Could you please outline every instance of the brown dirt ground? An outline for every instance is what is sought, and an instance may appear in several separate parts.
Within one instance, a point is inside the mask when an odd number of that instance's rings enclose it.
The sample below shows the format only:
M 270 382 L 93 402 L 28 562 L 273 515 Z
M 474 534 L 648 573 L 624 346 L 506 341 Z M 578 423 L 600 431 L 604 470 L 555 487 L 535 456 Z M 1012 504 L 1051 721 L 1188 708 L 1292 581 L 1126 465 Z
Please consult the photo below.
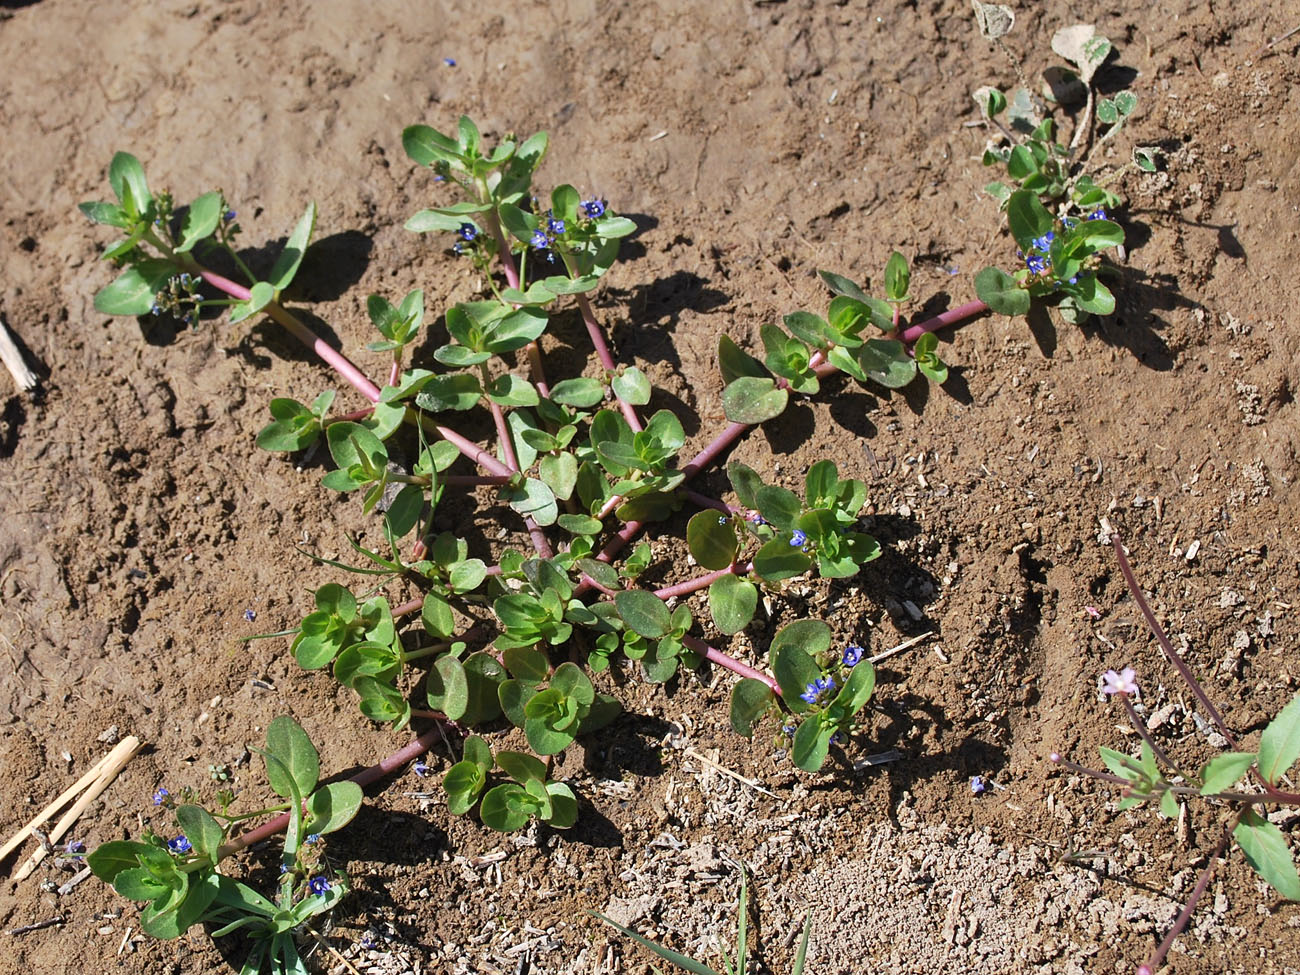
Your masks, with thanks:
M 1300 18 L 1287 2 L 1022 5 L 1009 45 L 1033 72 L 1047 65 L 1053 29 L 1093 21 L 1120 49 L 1100 80 L 1140 92 L 1132 139 L 1165 147 L 1169 171 L 1126 182 L 1130 246 L 1116 315 L 1084 329 L 987 317 L 944 337 L 953 375 L 946 387 L 902 396 L 838 382 L 742 442 L 731 455 L 793 485 L 813 459 L 829 455 L 872 488 L 869 524 L 888 552 L 847 585 L 796 585 L 732 650 L 762 649 L 777 624 L 812 612 L 876 652 L 928 630 L 936 636 L 883 665 L 871 736 L 813 777 L 726 729 L 727 674 L 621 689 L 629 714 L 571 767 L 587 804 L 575 831 L 503 837 L 412 793 L 436 792 L 436 780 L 396 774 L 327 850 L 357 884 L 324 937 L 364 972 L 646 972 L 646 957 L 582 913 L 605 910 L 683 949 L 704 951 L 731 929 L 738 857 L 751 868 L 763 971 L 787 972 L 804 911 L 815 915 L 808 972 L 1130 972 L 1166 930 L 1215 841 L 1220 810 L 1193 809 L 1181 830 L 1145 811 L 1116 814 L 1111 791 L 1049 770 L 1050 750 L 1095 763 L 1097 746 L 1131 747 L 1122 714 L 1095 693 L 1104 668 L 1135 665 L 1167 745 L 1190 763 L 1212 755 L 1185 692 L 1145 631 L 1098 530 L 1103 515 L 1123 530 L 1158 615 L 1247 743 L 1297 690 L 1297 356 L 1300 40 L 1262 47 Z M 153 184 L 189 198 L 218 185 L 238 207 L 250 247 L 276 241 L 313 197 L 322 213 L 299 295 L 337 343 L 373 369 L 363 297 L 425 287 L 435 308 L 472 293 L 473 276 L 437 245 L 400 229 L 434 189 L 401 152 L 399 131 L 417 120 L 446 128 L 464 111 L 490 132 L 549 130 L 553 147 L 540 178 L 603 194 L 643 226 L 596 302 L 622 360 L 644 368 L 700 446 L 723 421 L 713 352 L 720 332 L 754 345 L 760 324 L 826 302 L 815 268 L 874 278 L 895 246 L 917 262 L 913 289 L 935 308 L 972 299 L 974 271 L 1012 256 L 987 199 L 970 89 L 1015 78 L 961 2 L 467 3 L 49 0 L 0 8 L 0 310 L 43 373 L 44 399 L 4 394 L 0 431 L 1 832 L 6 836 L 98 759 L 110 726 L 149 744 L 75 828 L 88 845 L 168 824 L 147 802 L 155 787 L 207 786 L 209 764 L 231 764 L 239 788 L 260 786 L 244 749 L 276 713 L 294 713 L 321 743 L 325 770 L 364 767 L 407 740 L 370 725 L 327 675 L 301 673 L 278 640 L 239 644 L 239 637 L 296 623 L 330 572 L 313 567 L 294 546 L 336 555 L 366 523 L 355 504 L 332 505 L 317 476 L 252 447 L 271 395 L 311 396 L 336 382 L 263 322 L 189 330 L 96 314 L 90 300 L 110 277 L 76 202 L 104 197 L 110 155 L 125 148 L 142 158 Z M 0 949 L 0 972 L 220 972 L 228 962 L 200 929 L 170 944 L 139 938 L 136 909 L 93 880 L 61 898 L 40 885 L 69 877 L 49 860 L 27 881 L 0 884 L 0 924 L 9 929 L 62 914 L 63 925 L 9 938 Z M 1237 855 L 1223 868 L 1169 963 L 1176 973 L 1300 971 L 1300 910 L 1261 887 Z M 855 772 L 851 760 L 893 749 L 903 758 Z M 493 542 L 498 513 L 461 511 Z M 660 530 L 655 549 L 671 565 L 681 548 Z M 999 787 L 975 798 L 966 782 L 979 773 Z M 762 783 L 761 792 L 718 772 L 712 762 Z M 727 490 L 716 472 L 700 490 Z

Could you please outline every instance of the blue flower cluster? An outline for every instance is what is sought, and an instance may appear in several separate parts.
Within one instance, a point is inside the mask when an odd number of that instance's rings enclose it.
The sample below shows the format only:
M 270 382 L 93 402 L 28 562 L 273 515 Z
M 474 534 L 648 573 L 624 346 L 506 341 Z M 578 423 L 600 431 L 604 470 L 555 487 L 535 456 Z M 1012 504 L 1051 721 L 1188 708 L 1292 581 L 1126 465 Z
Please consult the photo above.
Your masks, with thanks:
M 167 847 L 170 852 L 179 855 L 187 853 L 192 849 L 191 843 L 185 835 L 182 834 L 166 842 Z
M 821 677 L 806 685 L 804 692 L 800 694 L 801 699 L 810 704 L 816 704 L 823 696 L 827 696 L 836 689 L 836 683 L 831 677 Z
M 466 222 L 462 222 L 457 231 L 458 236 L 463 240 L 467 242 L 471 242 L 475 240 L 479 232 L 477 228 L 472 223 Z
M 842 664 L 846 667 L 851 668 L 857 665 L 862 659 L 865 650 L 859 646 L 850 644 L 844 651 L 842 658 Z
M 326 893 L 331 889 L 331 885 L 326 877 L 322 876 L 317 876 L 310 879 L 308 886 L 309 890 L 312 895 L 321 895 Z
M 606 203 L 597 197 L 580 203 L 580 210 L 583 215 L 589 219 L 597 219 L 604 215 L 606 208 Z
M 789 543 L 790 547 L 796 547 L 801 548 L 806 545 L 807 541 L 806 533 L 800 530 L 796 529 L 792 533 Z

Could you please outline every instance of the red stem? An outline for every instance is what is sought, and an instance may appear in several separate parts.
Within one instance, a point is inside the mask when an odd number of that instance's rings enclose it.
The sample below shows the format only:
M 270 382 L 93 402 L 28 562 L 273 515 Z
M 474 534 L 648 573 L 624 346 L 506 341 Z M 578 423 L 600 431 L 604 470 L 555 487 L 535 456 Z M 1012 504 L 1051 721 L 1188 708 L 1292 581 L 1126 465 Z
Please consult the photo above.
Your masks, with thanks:
M 608 374 L 614 373 L 617 367 L 608 348 L 603 332 L 596 320 L 586 293 L 578 293 L 577 300 L 581 315 L 598 358 Z M 615 395 L 625 418 L 634 431 L 641 431 L 643 427 L 632 404 Z
M 1232 836 L 1226 825 L 1219 841 L 1190 896 L 1171 928 L 1152 956 L 1136 970 L 1138 975 L 1152 975 L 1162 964 L 1175 939 L 1187 926 L 1199 900 L 1204 893 L 1217 866 L 1216 862 L 1224 853 Z
M 780 686 L 774 678 L 750 666 L 707 644 L 703 640 L 687 635 L 682 638 L 682 643 L 715 664 L 723 667 L 743 677 L 759 680 L 768 686 L 777 696 L 781 696 Z
M 363 787 L 368 785 L 428 751 L 442 737 L 443 732 L 439 726 L 435 726 L 383 760 L 348 779 Z M 285 829 L 289 821 L 289 813 L 284 813 L 222 845 L 219 851 L 219 858 L 224 858 L 250 846 L 263 841 Z M 446 720 L 440 716 L 438 720 Z
M 909 326 L 898 337 L 903 343 L 909 346 L 926 333 L 961 322 L 990 310 L 983 301 L 972 301 L 948 310 L 926 321 Z
M 752 571 L 754 563 L 748 562 L 741 564 L 734 564 L 723 569 L 714 571 L 681 583 L 655 590 L 654 595 L 664 600 L 689 594 L 708 587 L 719 578 L 730 575 L 745 575 Z

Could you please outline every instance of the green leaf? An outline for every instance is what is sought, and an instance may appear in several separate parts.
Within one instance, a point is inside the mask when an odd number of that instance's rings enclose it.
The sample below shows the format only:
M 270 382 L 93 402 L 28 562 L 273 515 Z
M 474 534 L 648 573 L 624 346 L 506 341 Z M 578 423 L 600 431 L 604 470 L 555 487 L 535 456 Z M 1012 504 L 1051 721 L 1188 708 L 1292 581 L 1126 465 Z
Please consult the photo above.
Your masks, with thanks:
M 511 373 L 504 373 L 493 380 L 487 389 L 488 398 L 499 405 L 515 407 L 524 406 L 536 406 L 540 400 L 536 387 L 526 380 Z
M 733 635 L 744 629 L 753 619 L 757 607 L 758 590 L 752 583 L 735 575 L 728 574 L 719 578 L 710 585 L 708 593 L 710 611 L 715 625 L 724 634 Z
M 468 698 L 465 714 L 461 717 L 462 724 L 475 725 L 493 720 L 502 713 L 497 688 L 506 678 L 506 672 L 493 655 L 481 651 L 471 655 L 465 662 L 464 666 L 468 685 Z
M 808 685 L 822 676 L 821 670 L 808 652 L 801 647 L 792 645 L 778 646 L 771 651 L 772 668 L 781 690 L 784 704 L 796 713 L 803 713 L 809 710 L 809 704 L 801 698 Z
M 517 782 L 524 785 L 530 781 L 545 782 L 546 768 L 545 764 L 533 756 L 524 753 L 511 751 L 502 751 L 496 755 L 495 760 L 498 767 Z
M 326 437 L 332 458 L 338 467 L 345 470 L 361 462 L 363 456 L 372 468 L 382 471 L 386 466 L 388 461 L 387 450 L 382 441 L 367 428 L 359 424 L 345 421 L 331 424 L 326 430 Z
M 1201 770 L 1200 775 L 1202 784 L 1200 794 L 1206 796 L 1227 790 L 1247 772 L 1258 756 L 1253 753 L 1230 752 L 1215 757 L 1205 764 Z
M 757 509 L 757 492 L 764 486 L 761 477 L 753 469 L 738 461 L 731 461 L 727 467 L 727 474 L 740 503 L 749 509 Z
M 102 202 L 84 202 L 77 205 L 80 209 L 89 219 L 98 224 L 107 225 L 123 229 L 131 228 L 133 222 L 117 204 Z
M 755 573 L 765 581 L 775 582 L 801 575 L 807 571 L 812 564 L 811 558 L 799 549 L 791 546 L 786 538 L 779 537 L 771 540 L 761 547 L 753 559 Z
M 110 164 L 109 173 L 110 184 L 123 208 L 130 217 L 137 218 L 144 215 L 152 200 L 143 168 L 137 158 L 129 153 L 120 150 L 114 156 Z
M 360 697 L 359 708 L 366 717 L 378 723 L 391 723 L 397 731 L 410 720 L 411 709 L 402 692 L 394 686 L 369 677 L 358 677 L 354 682 L 353 687 Z
M 711 570 L 724 569 L 731 564 L 737 549 L 736 532 L 730 527 L 728 517 L 720 514 L 714 509 L 705 509 L 692 517 L 687 526 L 687 543 L 691 554 L 702 567 Z
M 533 814 L 528 802 L 530 797 L 524 789 L 513 783 L 504 783 L 493 788 L 485 795 L 480 806 L 480 815 L 485 825 L 502 832 L 512 832 L 525 826 Z
M 620 616 L 628 627 L 640 635 L 649 639 L 659 639 L 671 631 L 671 614 L 664 602 L 649 592 L 642 590 L 628 590 L 617 594 L 614 601 Z
M 849 279 L 829 271 L 819 270 L 818 274 L 834 294 L 851 298 L 866 303 L 869 299 L 865 292 Z
M 733 688 L 730 704 L 730 721 L 732 729 L 737 733 L 747 738 L 752 737 L 754 727 L 771 706 L 775 697 L 769 686 L 763 681 L 752 678 L 744 678 Z
M 255 314 L 263 309 L 275 299 L 275 290 L 268 282 L 255 282 L 250 289 L 250 296 L 246 303 L 248 315 Z
M 597 405 L 603 400 L 605 387 L 598 380 L 580 377 L 562 380 L 554 385 L 551 389 L 550 399 L 556 403 L 581 408 L 589 408 Z
M 775 485 L 763 485 L 758 489 L 755 500 L 758 511 L 765 520 L 778 529 L 789 530 L 793 528 L 795 521 L 802 509 L 802 502 L 792 491 Z
M 750 424 L 758 424 L 780 415 L 788 403 L 788 391 L 777 388 L 773 379 L 743 376 L 734 380 L 725 387 L 723 394 L 724 415 L 729 421 Z
M 453 815 L 464 815 L 472 808 L 487 781 L 484 770 L 473 761 L 466 760 L 457 763 L 450 768 L 442 780 L 443 786 L 448 795 L 448 811 Z
M 159 880 L 148 869 L 136 867 L 121 871 L 114 879 L 113 886 L 118 894 L 130 900 L 141 901 L 151 901 L 169 894 L 173 888 Z
M 195 805 L 182 805 L 177 807 L 176 816 L 182 832 L 190 842 L 195 852 L 208 858 L 214 866 L 219 860 L 218 851 L 225 838 L 225 832 L 217 821 L 203 808 Z
M 866 704 L 874 690 L 876 679 L 875 667 L 868 660 L 862 660 L 850 670 L 848 677 L 834 700 L 832 707 L 842 712 L 842 719 L 851 718 Z
M 887 298 L 891 301 L 900 301 L 907 300 L 910 282 L 910 272 L 907 260 L 901 252 L 893 251 L 887 263 L 885 273 L 885 288 Z
M 611 385 L 616 396 L 633 405 L 645 405 L 649 403 L 651 394 L 651 384 L 643 372 L 635 367 L 629 367 L 620 374 L 613 377 L 611 381 Z
M 148 859 L 158 856 L 169 859 L 165 853 L 156 847 L 136 841 L 110 841 L 99 846 L 87 856 L 87 864 L 97 878 L 111 884 L 116 876 L 124 870 L 136 868 L 140 865 L 142 858 Z
M 510 507 L 521 515 L 532 518 L 538 525 L 545 526 L 554 524 L 558 516 L 558 506 L 555 493 L 546 483 L 535 478 L 527 478 L 521 487 L 504 487 L 501 492 L 501 497 L 509 503 Z
M 989 86 L 982 86 L 974 91 L 972 95 L 983 117 L 990 120 L 1005 110 L 1007 103 L 1005 95 L 997 88 Z
M 412 125 L 403 130 L 402 137 L 403 147 L 409 157 L 420 166 L 428 166 L 440 159 L 445 159 L 449 156 L 459 155 L 459 147 L 455 141 L 426 125 Z
M 1007 216 L 1009 228 L 1018 246 L 1024 251 L 1031 251 L 1033 239 L 1043 236 L 1053 228 L 1053 216 L 1040 203 L 1037 193 L 1030 190 L 1020 190 L 1012 193 L 1007 205 Z
M 443 714 L 450 720 L 457 721 L 464 717 L 469 707 L 470 693 L 470 681 L 465 667 L 454 655 L 446 654 L 436 659 L 426 678 L 426 697 L 430 708 Z
M 797 767 L 805 771 L 814 772 L 819 770 L 828 756 L 830 739 L 834 732 L 834 728 L 824 728 L 816 718 L 808 718 L 801 723 L 794 736 L 791 753 L 792 760 Z
M 719 365 L 724 384 L 725 386 L 742 377 L 766 378 L 768 374 L 759 360 L 745 352 L 727 335 L 723 334 L 719 337 L 718 351 Z
M 318 790 L 309 797 L 306 803 L 307 820 L 302 830 L 304 834 L 326 834 L 343 828 L 356 816 L 364 800 L 364 795 L 360 786 L 352 781 L 330 783 Z
M 1261 734 L 1258 768 L 1265 781 L 1275 786 L 1300 755 L 1300 696 L 1296 696 L 1270 723 Z
M 181 229 L 181 242 L 174 248 L 177 253 L 189 252 L 197 243 L 211 235 L 219 224 L 223 212 L 224 202 L 221 192 L 211 191 L 200 196 L 190 206 Z
M 1078 308 L 1090 313 L 1103 316 L 1113 313 L 1115 306 L 1114 296 L 1104 284 L 1097 279 L 1094 273 L 1081 274 L 1076 284 L 1067 287 Z
M 416 397 L 415 402 L 421 408 L 435 413 L 449 410 L 462 411 L 473 408 L 479 401 L 483 391 L 477 376 L 470 373 L 455 373 L 430 377 Z
M 1300 876 L 1281 830 L 1253 810 L 1247 809 L 1233 832 L 1235 838 L 1253 869 L 1283 897 L 1293 901 L 1300 901 Z
M 150 258 L 136 262 L 95 295 L 94 306 L 97 311 L 107 315 L 138 316 L 148 314 L 153 306 L 156 294 L 176 271 L 175 267 L 167 260 Z
M 1017 280 L 996 267 L 986 267 L 976 274 L 975 285 L 977 296 L 995 312 L 1010 317 L 1026 315 L 1030 309 L 1031 301 L 1029 293 L 1020 287 Z
M 317 213 L 315 201 L 309 203 L 303 215 L 294 229 L 272 268 L 268 281 L 277 292 L 281 291 L 291 283 L 299 268 L 313 231 Z
M 906 349 L 901 341 L 890 339 L 871 339 L 857 350 L 857 361 L 868 378 L 888 388 L 900 388 L 907 385 L 916 376 L 916 362 L 908 355 Z
M 290 781 L 297 786 L 297 795 L 306 796 L 315 786 L 319 777 L 319 760 L 317 752 L 307 735 L 292 717 L 281 715 L 272 720 L 267 731 L 267 752 L 281 763 L 267 761 L 267 775 L 270 785 L 277 795 L 292 799 L 295 793 Z

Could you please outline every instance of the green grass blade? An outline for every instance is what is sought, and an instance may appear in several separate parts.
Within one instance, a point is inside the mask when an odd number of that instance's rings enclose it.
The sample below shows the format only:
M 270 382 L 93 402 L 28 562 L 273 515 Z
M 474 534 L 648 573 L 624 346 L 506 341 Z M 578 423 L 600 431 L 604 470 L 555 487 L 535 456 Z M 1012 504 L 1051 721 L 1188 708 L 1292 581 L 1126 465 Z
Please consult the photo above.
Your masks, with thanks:
M 811 911 L 806 917 L 801 945 L 797 954 L 792 975 L 802 975 L 811 929 Z
M 638 942 L 665 960 L 694 975 L 719 975 L 716 971 L 697 961 L 679 953 L 673 951 L 647 939 L 628 928 L 621 925 L 604 915 L 594 912 L 587 912 L 607 923 L 624 935 Z

